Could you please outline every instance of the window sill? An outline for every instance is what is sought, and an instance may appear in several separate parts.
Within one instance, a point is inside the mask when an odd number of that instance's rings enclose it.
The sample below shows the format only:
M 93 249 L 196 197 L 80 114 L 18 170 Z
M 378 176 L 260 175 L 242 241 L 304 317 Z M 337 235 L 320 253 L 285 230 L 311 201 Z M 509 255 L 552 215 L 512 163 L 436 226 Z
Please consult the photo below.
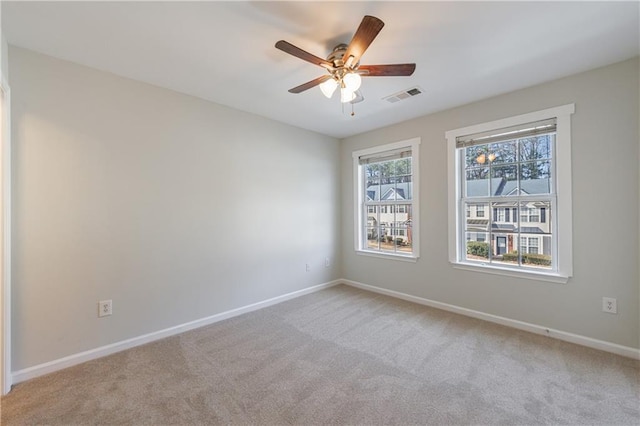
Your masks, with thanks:
M 418 261 L 418 256 L 410 255 L 403 255 L 392 253 L 388 253 L 373 251 L 360 250 L 356 250 L 356 254 L 360 255 L 365 256 L 401 261 L 406 262 L 410 262 L 414 263 Z
M 451 262 L 452 266 L 457 269 L 490 274 L 541 281 L 563 284 L 567 283 L 569 278 L 568 276 L 557 273 L 553 273 L 524 270 L 517 270 L 509 268 L 505 268 L 459 262 Z

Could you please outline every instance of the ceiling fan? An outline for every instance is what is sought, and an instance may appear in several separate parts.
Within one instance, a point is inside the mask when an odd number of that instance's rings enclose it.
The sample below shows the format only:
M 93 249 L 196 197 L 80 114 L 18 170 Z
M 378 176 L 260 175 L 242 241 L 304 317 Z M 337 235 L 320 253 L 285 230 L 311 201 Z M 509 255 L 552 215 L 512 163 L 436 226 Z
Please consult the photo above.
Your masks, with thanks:
M 363 99 L 358 90 L 361 83 L 361 77 L 406 76 L 412 75 L 416 67 L 415 63 L 380 65 L 360 65 L 360 58 L 384 26 L 384 22 L 379 18 L 367 15 L 363 19 L 349 44 L 338 44 L 328 56 L 326 60 L 309 53 L 283 40 L 276 42 L 275 47 L 289 54 L 326 69 L 328 74 L 317 78 L 289 90 L 290 93 L 300 93 L 319 85 L 322 92 L 327 98 L 331 98 L 336 89 L 340 86 L 341 102 L 345 103 L 349 102 L 354 103 Z

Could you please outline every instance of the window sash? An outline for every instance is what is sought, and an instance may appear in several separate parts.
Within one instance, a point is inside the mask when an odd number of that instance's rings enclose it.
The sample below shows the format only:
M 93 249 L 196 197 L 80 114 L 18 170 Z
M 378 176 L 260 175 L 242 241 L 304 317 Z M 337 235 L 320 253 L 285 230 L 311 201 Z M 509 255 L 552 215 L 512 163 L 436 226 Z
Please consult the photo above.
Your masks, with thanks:
M 522 204 L 533 201 L 549 202 L 551 212 L 556 212 L 557 198 L 555 184 L 555 169 L 557 141 L 553 143 L 550 159 L 550 173 L 551 179 L 550 192 L 541 194 L 529 194 L 490 196 L 492 195 L 467 196 L 466 185 L 465 149 L 475 144 L 459 145 L 456 139 L 456 152 L 460 166 L 458 172 L 460 186 L 459 190 L 460 197 L 457 205 L 459 222 L 458 227 L 459 231 L 457 249 L 457 259 L 466 259 L 466 222 L 467 216 L 464 210 L 467 203 L 482 203 L 482 205 L 476 205 L 476 217 L 481 217 L 478 212 L 485 212 L 482 218 L 488 220 L 487 241 L 493 241 L 497 233 L 493 228 L 493 224 L 499 221 L 498 212 L 493 210 L 492 203 L 514 202 L 516 210 L 512 210 L 512 221 L 517 224 L 517 229 L 518 242 L 527 233 L 521 231 L 522 227 L 520 224 L 530 224 L 532 218 L 541 220 L 541 209 L 522 208 Z M 557 220 L 553 220 L 551 224 L 551 267 L 549 271 L 553 273 L 558 272 L 558 257 Z M 500 264 L 499 267 L 517 270 L 530 270 L 535 269 L 520 263 L 516 265 L 506 265 Z M 531 135 L 524 135 L 518 134 L 518 137 L 512 137 L 504 140 L 518 140 Z M 489 141 L 484 139 L 476 145 L 482 145 L 495 142 L 498 140 Z M 521 164 L 519 160 L 511 163 L 505 163 L 505 165 L 514 164 Z M 493 254 L 489 253 L 488 262 L 492 262 Z M 522 246 L 528 251 L 530 246 L 526 243 Z M 502 133 L 502 131 L 486 132 L 487 133 Z M 551 120 L 543 120 L 539 123 L 547 122 Z M 487 209 L 490 214 L 485 214 Z M 522 125 L 528 127 L 532 125 Z
M 360 254 L 414 262 L 418 259 L 419 255 L 419 190 L 419 169 L 418 165 L 420 138 L 406 140 L 356 151 L 352 152 L 354 179 L 354 205 L 355 209 L 354 238 L 355 251 Z M 367 189 L 367 166 L 393 160 L 409 160 L 410 173 L 402 176 L 410 176 L 412 199 L 369 200 Z M 367 212 L 371 207 L 379 213 L 381 208 L 386 208 L 393 213 L 393 224 L 389 218 L 391 214 L 385 220 L 388 224 L 385 228 L 387 237 L 396 236 L 400 229 L 405 233 L 404 237 L 412 242 L 407 246 L 398 246 L 393 250 L 388 250 L 380 245 L 373 244 L 372 240 L 367 238 L 368 234 L 380 229 L 378 222 L 374 228 L 367 217 L 374 215 Z M 394 221 L 397 214 L 407 216 L 410 212 L 411 222 L 403 223 Z M 379 220 L 381 213 L 376 214 Z
M 520 206 L 531 201 L 549 202 L 549 207 L 548 211 L 555 212 L 557 208 L 557 196 L 553 194 L 534 197 L 529 195 L 526 200 L 519 200 L 511 199 L 507 200 L 503 197 L 480 197 L 460 198 L 458 205 L 459 216 L 458 252 L 457 259 L 466 259 L 466 244 L 467 240 L 466 223 L 467 218 L 464 212 L 466 203 L 479 203 L 488 204 L 491 211 L 491 204 L 495 202 L 503 203 L 506 201 L 516 203 L 520 213 L 526 210 Z M 550 234 L 546 233 L 539 235 L 551 237 L 551 267 L 548 272 L 558 272 L 558 250 L 559 252 L 557 233 L 557 219 L 553 219 L 551 223 Z M 483 241 L 492 241 L 497 234 L 502 233 L 493 229 L 493 224 L 496 222 L 492 215 L 486 215 L 483 219 L 487 220 L 487 231 L 482 233 L 487 235 Z M 538 237 L 529 237 L 530 233 L 524 232 L 523 233 L 521 223 L 527 224 L 531 222 L 519 220 L 519 214 L 518 219 L 513 222 L 517 224 L 517 232 L 513 232 L 517 236 L 519 243 L 522 239 L 533 238 Z M 518 270 L 539 270 L 536 268 L 521 264 L 510 266 L 512 265 L 499 264 L 499 268 L 504 268 Z M 489 253 L 488 263 L 492 262 L 493 254 Z M 525 243 L 524 245 L 528 249 L 529 245 Z M 478 237 L 476 241 L 482 241 Z M 547 221 L 549 215 L 547 212 Z
M 367 200 L 365 196 L 362 206 L 363 217 L 361 218 L 363 231 L 361 234 L 360 250 L 376 252 L 382 254 L 397 253 L 397 251 L 392 251 L 380 249 L 373 249 L 368 247 L 368 234 L 367 229 L 372 228 L 379 229 L 384 228 L 389 230 L 389 235 L 396 237 L 408 237 L 407 229 L 414 227 L 411 225 L 400 225 L 395 220 L 397 214 L 409 214 L 411 211 L 411 216 L 410 220 L 412 221 L 415 214 L 414 205 L 414 200 L 393 200 L 377 201 Z M 369 207 L 378 207 L 377 214 L 377 224 L 374 226 L 369 226 L 368 222 L 369 218 Z M 390 215 L 394 215 L 394 221 L 389 223 L 385 222 L 384 226 L 380 220 L 380 214 Z M 398 230 L 403 230 L 403 234 L 398 234 Z M 415 253 L 414 252 L 413 246 L 411 254 Z M 366 188 L 363 188 L 363 192 L 366 192 Z M 404 206 L 409 206 L 408 209 Z M 362 174 L 364 176 L 364 170 Z

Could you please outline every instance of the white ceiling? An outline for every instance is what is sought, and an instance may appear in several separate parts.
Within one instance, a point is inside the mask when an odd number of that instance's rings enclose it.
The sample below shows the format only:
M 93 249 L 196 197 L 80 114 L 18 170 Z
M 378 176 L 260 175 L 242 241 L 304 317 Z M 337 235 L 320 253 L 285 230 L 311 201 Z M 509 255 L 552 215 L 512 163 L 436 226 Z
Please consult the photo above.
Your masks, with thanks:
M 99 2 L 2 2 L 2 28 L 9 43 L 57 57 L 198 97 L 296 126 L 340 138 L 630 58 L 640 53 L 640 3 L 582 2 L 545 3 L 541 2 Z M 366 101 L 355 105 L 355 116 L 350 116 L 350 106 L 344 114 L 337 96 L 328 101 L 316 87 L 300 94 L 289 94 L 287 90 L 323 74 L 325 70 L 275 49 L 274 44 L 282 38 L 317 56 L 325 57 L 339 41 L 348 43 L 365 14 L 377 16 L 387 24 L 361 59 L 362 64 L 417 63 L 416 72 L 410 77 L 373 77 L 363 79 L 362 91 Z M 425 93 L 393 105 L 381 98 L 418 85 Z

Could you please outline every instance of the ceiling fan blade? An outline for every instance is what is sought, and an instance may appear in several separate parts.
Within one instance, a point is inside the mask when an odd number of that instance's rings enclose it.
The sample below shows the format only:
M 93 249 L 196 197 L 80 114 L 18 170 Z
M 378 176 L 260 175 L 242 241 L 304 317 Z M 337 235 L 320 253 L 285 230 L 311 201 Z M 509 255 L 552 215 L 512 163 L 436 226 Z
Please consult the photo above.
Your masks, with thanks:
M 290 43 L 283 40 L 279 40 L 275 45 L 275 47 L 287 53 L 306 61 L 319 66 L 329 69 L 333 69 L 333 64 L 326 60 L 309 53 L 295 46 Z
M 291 93 L 300 93 L 318 85 L 332 78 L 333 77 L 329 75 L 325 75 L 317 78 L 301 85 L 288 90 Z
M 365 71 L 360 74 L 364 77 L 367 76 L 408 76 L 412 75 L 416 67 L 416 63 L 408 63 L 406 64 L 375 65 L 363 65 L 358 67 L 358 71 Z
M 384 26 L 384 22 L 378 18 L 372 16 L 366 15 L 363 19 L 348 47 L 342 59 L 347 63 L 355 65 Z M 354 56 L 350 63 L 348 61 L 351 56 Z

